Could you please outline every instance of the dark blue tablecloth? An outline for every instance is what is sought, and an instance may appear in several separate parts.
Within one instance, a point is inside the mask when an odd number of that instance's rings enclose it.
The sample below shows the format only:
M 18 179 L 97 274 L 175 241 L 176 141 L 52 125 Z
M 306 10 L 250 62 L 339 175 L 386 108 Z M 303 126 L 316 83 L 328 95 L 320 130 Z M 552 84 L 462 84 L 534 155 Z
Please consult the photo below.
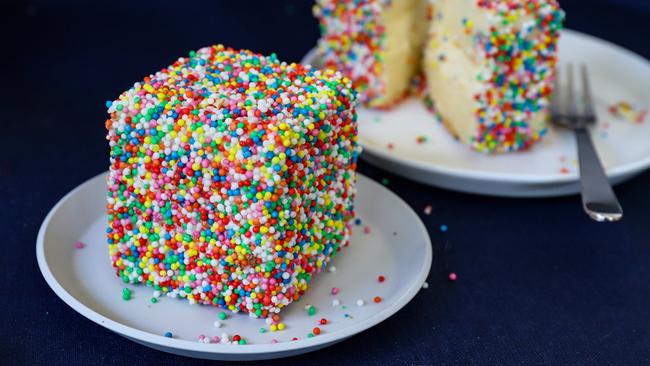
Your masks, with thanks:
M 158 1 L 59 1 L 13 1 L 0 7 L 0 65 L 0 232 L 4 254 L 0 254 L 0 364 L 155 365 L 200 364 L 208 362 L 170 355 L 135 344 L 87 320 L 63 303 L 48 287 L 37 268 L 34 247 L 39 224 L 55 202 L 82 181 L 107 169 L 107 146 L 104 139 L 105 101 L 113 98 L 143 76 L 162 67 L 191 50 L 216 42 L 266 53 L 276 52 L 284 60 L 297 60 L 316 43 L 318 27 L 310 15 L 311 1 L 212 1 L 167 3 Z M 392 189 L 414 207 L 429 228 L 434 247 L 434 264 L 428 280 L 431 288 L 421 291 L 409 305 L 385 322 L 342 343 L 317 352 L 274 362 L 319 365 L 346 364 L 650 364 L 650 172 L 616 188 L 627 216 L 618 224 L 600 224 L 590 221 L 581 210 L 578 196 L 552 199 L 502 199 L 461 194 L 423 186 L 361 162 L 360 171 L 377 180 L 388 178 Z M 649 57 L 650 7 L 645 1 L 565 0 L 569 27 L 613 41 Z M 445 280 L 451 270 L 459 275 L 455 284 Z M 433 215 L 426 216 L 421 213 L 426 204 L 433 205 Z M 450 228 L 445 234 L 439 230 L 441 223 Z

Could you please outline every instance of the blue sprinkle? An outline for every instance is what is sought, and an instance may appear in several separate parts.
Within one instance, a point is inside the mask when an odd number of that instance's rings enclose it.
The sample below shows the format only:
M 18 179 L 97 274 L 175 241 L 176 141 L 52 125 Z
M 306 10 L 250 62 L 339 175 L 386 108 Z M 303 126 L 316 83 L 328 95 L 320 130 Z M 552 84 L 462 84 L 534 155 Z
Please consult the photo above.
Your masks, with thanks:
M 448 229 L 447 225 L 443 224 L 440 226 L 440 230 L 443 232 L 447 232 Z
M 360 226 L 362 222 L 361 219 L 357 218 L 356 220 L 355 218 L 355 225 L 359 226 L 359 224 Z
M 170 332 L 166 332 L 165 334 L 164 332 L 164 336 L 168 338 L 172 338 L 173 336 L 174 335 Z

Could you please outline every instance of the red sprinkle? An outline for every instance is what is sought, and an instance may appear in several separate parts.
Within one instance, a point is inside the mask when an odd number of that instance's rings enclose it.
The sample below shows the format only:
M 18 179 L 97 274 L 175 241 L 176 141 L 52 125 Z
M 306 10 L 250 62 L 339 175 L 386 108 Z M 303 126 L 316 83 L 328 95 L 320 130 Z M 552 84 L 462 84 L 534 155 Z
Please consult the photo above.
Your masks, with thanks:
M 319 322 L 322 325 L 326 325 L 328 322 L 326 318 L 321 318 Z
M 241 340 L 241 336 L 239 335 L 234 335 L 232 338 L 233 341 L 238 342 Z
M 331 294 L 334 295 L 338 294 L 340 290 L 339 289 L 338 287 L 333 287 L 331 290 Z
M 382 300 L 382 298 L 378 296 L 374 297 L 374 302 L 376 303 L 380 303 Z
M 318 327 L 314 327 L 312 331 L 313 334 L 315 335 L 319 335 L 321 333 L 321 329 Z
M 383 275 L 379 275 L 378 277 L 378 281 L 380 282 L 384 282 L 385 281 L 385 277 Z

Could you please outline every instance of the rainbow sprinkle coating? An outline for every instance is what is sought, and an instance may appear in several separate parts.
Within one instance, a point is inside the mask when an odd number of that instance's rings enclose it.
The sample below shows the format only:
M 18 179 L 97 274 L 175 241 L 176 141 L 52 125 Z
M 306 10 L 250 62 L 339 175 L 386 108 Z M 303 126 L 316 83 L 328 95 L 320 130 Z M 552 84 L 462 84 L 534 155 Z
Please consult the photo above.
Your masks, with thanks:
M 488 34 L 476 33 L 478 43 L 490 61 L 491 69 L 488 77 L 484 79 L 488 86 L 476 96 L 478 104 L 477 115 L 480 125 L 473 145 L 478 151 L 493 152 L 502 152 L 526 149 L 546 133 L 546 128 L 538 132 L 531 129 L 528 122 L 536 112 L 546 109 L 551 92 L 557 58 L 557 43 L 564 18 L 564 13 L 556 0 L 477 0 L 478 6 L 493 11 L 500 26 L 491 26 Z M 522 27 L 514 26 L 520 17 L 533 16 L 535 20 L 525 23 Z M 468 21 L 466 27 L 470 33 L 472 24 Z
M 384 6 L 390 6 L 391 0 L 317 0 L 313 10 L 314 16 L 319 20 L 322 36 L 319 40 L 318 46 L 323 58 L 324 66 L 340 70 L 350 77 L 354 87 L 359 93 L 359 101 L 369 106 L 380 106 L 382 102 L 381 98 L 384 93 L 385 86 L 381 78 L 382 61 L 381 54 L 382 43 L 385 36 L 385 30 L 378 20 Z
M 352 219 L 356 162 L 358 154 L 355 95 L 347 78 L 332 70 L 317 71 L 308 66 L 282 63 L 273 55 L 266 57 L 244 50 L 238 51 L 216 44 L 191 53 L 161 71 L 147 77 L 107 105 L 110 116 L 106 123 L 110 148 L 110 170 L 108 178 L 108 218 L 107 239 L 111 261 L 117 275 L 126 283 L 145 283 L 159 293 L 188 299 L 190 303 L 208 304 L 257 317 L 269 316 L 300 297 L 308 288 L 310 281 L 347 242 L 350 232 L 348 221 Z

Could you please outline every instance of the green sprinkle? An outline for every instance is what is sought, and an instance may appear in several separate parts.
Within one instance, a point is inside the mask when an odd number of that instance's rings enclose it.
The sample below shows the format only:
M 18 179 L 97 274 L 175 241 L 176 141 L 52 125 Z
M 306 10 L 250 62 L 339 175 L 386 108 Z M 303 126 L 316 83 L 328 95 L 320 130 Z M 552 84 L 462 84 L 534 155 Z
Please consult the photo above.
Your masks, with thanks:
M 384 185 L 388 185 L 389 183 L 389 179 L 387 178 L 382 178 L 381 183 Z
M 315 308 L 312 304 L 310 307 L 309 305 L 308 311 L 308 315 L 311 316 L 315 315 L 317 311 L 316 306 Z
M 150 303 L 155 303 L 153 304 L 157 303 L 157 299 L 154 297 L 152 297 L 150 301 L 152 302 Z
M 223 311 L 218 314 L 218 318 L 221 320 L 223 320 L 227 319 L 227 314 Z

